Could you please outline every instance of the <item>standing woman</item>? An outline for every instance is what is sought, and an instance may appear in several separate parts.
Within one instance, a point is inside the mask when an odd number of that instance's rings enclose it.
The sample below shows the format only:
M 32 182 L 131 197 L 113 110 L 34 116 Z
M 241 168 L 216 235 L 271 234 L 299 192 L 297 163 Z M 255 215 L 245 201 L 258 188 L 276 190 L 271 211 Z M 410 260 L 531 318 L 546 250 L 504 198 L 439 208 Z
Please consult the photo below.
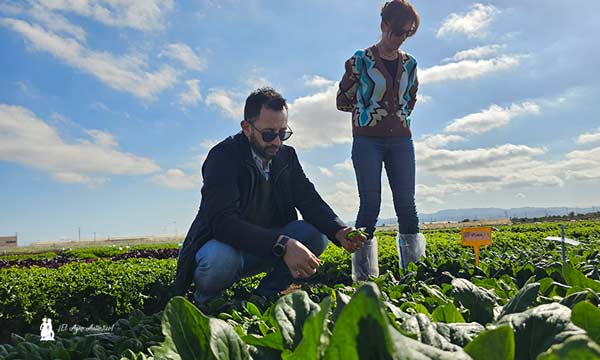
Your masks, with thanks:
M 405 270 L 408 262 L 417 262 L 425 252 L 425 237 L 420 233 L 415 202 L 415 156 L 410 127 L 410 115 L 416 102 L 418 85 L 416 60 L 399 48 L 405 40 L 415 34 L 419 26 L 419 15 L 407 0 L 386 1 L 381 10 L 381 39 L 378 43 L 363 50 L 358 50 L 345 64 L 345 72 L 340 82 L 336 100 L 338 110 L 352 112 L 353 139 L 352 158 L 356 176 L 360 200 L 360 204 L 355 227 L 365 227 L 369 239 L 362 248 L 352 255 L 354 281 L 366 280 L 370 276 L 378 276 L 377 241 L 373 236 L 381 204 L 381 184 L 382 164 L 385 167 L 392 193 L 399 228 L 397 237 L 401 268 Z

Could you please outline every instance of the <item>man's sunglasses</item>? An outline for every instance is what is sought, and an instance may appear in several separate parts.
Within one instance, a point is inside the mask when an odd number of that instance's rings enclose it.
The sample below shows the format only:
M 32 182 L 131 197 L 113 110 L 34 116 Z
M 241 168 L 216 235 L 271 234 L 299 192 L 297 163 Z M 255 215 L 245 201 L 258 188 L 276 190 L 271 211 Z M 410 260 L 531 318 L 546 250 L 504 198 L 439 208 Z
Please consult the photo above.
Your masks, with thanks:
M 289 139 L 293 133 L 293 131 L 289 127 L 286 129 L 282 129 L 278 131 L 280 132 L 276 132 L 272 130 L 261 130 L 257 128 L 250 122 L 248 122 L 252 127 L 260 133 L 264 142 L 272 142 L 277 137 L 279 137 L 281 141 L 284 141 Z

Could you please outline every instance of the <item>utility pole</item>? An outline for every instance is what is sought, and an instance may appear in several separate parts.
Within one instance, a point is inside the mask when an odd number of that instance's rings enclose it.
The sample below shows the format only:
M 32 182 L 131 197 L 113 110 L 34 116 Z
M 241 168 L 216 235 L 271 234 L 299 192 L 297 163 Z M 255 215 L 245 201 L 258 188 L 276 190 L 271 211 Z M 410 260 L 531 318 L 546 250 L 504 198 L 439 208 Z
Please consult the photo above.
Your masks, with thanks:
M 78 227 L 78 240 L 81 241 L 81 229 L 82 228 Z

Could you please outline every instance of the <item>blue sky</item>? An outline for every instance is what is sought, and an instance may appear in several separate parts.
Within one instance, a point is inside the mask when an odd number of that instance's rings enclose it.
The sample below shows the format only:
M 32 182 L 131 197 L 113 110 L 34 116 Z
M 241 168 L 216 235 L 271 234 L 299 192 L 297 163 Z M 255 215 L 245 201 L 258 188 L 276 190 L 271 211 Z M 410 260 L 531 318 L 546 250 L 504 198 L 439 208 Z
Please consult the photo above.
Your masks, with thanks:
M 0 235 L 19 233 L 20 243 L 67 238 L 76 239 L 80 227 L 82 238 L 185 233 L 194 217 L 200 202 L 201 164 L 210 146 L 238 131 L 245 97 L 254 89 L 267 84 L 279 90 L 290 102 L 289 122 L 295 133 L 289 143 L 296 147 L 306 171 L 322 195 L 345 220 L 352 221 L 356 215 L 358 199 L 350 158 L 351 130 L 349 114 L 335 110 L 335 94 L 345 61 L 356 50 L 378 42 L 380 1 L 329 0 L 287 1 L 49 0 L 0 1 L 0 131 Z M 600 13 L 600 1 L 506 1 L 414 0 L 421 17 L 420 31 L 402 46 L 418 60 L 420 82 L 419 99 L 411 119 L 417 154 L 417 202 L 420 213 L 450 208 L 542 206 L 600 206 L 600 124 L 596 103 L 600 96 L 600 54 L 594 37 L 600 30 L 595 14 Z M 384 198 L 380 217 L 393 217 L 391 197 L 384 174 Z

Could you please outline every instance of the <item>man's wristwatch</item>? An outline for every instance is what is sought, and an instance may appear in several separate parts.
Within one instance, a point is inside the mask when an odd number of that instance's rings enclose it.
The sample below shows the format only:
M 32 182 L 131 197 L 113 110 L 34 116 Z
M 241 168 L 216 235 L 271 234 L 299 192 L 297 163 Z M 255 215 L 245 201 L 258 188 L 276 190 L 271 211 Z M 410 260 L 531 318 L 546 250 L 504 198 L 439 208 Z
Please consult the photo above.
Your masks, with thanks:
M 285 255 L 286 249 L 286 244 L 290 239 L 289 237 L 285 235 L 281 235 L 274 245 L 272 249 L 273 254 L 278 257 L 282 257 Z

